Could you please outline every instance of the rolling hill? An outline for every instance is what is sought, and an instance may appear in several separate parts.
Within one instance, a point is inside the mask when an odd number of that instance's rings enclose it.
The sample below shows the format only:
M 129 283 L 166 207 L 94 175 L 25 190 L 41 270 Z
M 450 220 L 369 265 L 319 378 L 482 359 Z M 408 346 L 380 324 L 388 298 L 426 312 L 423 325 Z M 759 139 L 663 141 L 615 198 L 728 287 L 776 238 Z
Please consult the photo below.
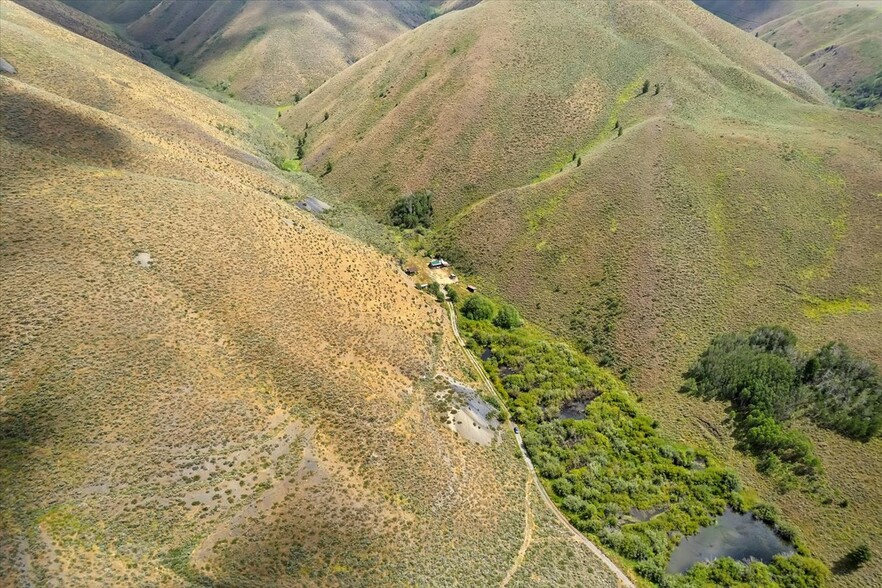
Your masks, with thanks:
M 64 0 L 66 4 L 105 22 L 121 26 L 124 35 L 157 54 L 179 71 L 248 102 L 273 105 L 293 103 L 295 95 L 304 96 L 330 77 L 399 35 L 438 14 L 472 5 L 476 0 L 384 0 L 369 2 L 354 0 L 289 0 L 268 2 L 259 0 Z
M 698 4 L 773 45 L 804 67 L 809 74 L 834 96 L 841 98 L 846 105 L 862 108 L 878 108 L 882 101 L 882 81 L 877 80 L 882 74 L 882 4 L 876 2 L 836 0 L 749 2 L 738 2 L 714 0 L 696 0 Z
M 440 374 L 467 380 L 465 361 L 439 306 L 408 283 L 391 259 L 337 232 L 286 202 L 313 194 L 314 180 L 275 169 L 255 121 L 109 49 L 74 34 L 7 0 L 0 0 L 0 53 L 18 72 L 0 76 L 0 450 L 0 585 L 234 585 L 239 586 L 495 584 L 506 578 L 510 585 L 613 585 L 613 578 L 590 552 L 576 544 L 531 491 L 530 477 L 510 440 L 485 446 L 466 441 L 445 425 L 448 408 L 437 400 Z
M 17 3 L 34 12 L 71 31 L 139 61 L 146 63 L 149 59 L 149 53 L 123 38 L 109 25 L 57 0 L 17 0 Z
M 682 372 L 716 333 L 764 323 L 785 323 L 810 347 L 838 338 L 876 362 L 882 361 L 882 197 L 882 120 L 878 115 L 834 108 L 825 92 L 800 66 L 766 42 L 736 29 L 688 1 L 622 1 L 608 3 L 574 2 L 554 4 L 492 2 L 441 17 L 398 38 L 336 76 L 282 116 L 282 125 L 306 140 L 305 168 L 324 174 L 323 181 L 382 220 L 400 195 L 425 189 L 434 191 L 434 245 L 484 288 L 516 303 L 525 316 L 575 341 L 629 377 L 663 427 L 673 435 L 710 447 L 806 530 L 812 547 L 831 565 L 866 531 L 875 542 L 882 541 L 882 496 L 872 479 L 882 473 L 882 442 L 856 443 L 806 425 L 833 483 L 857 509 L 822 505 L 795 491 L 782 497 L 733 447 L 722 408 L 677 394 Z M 858 574 L 836 578 L 841 585 L 869 586 L 882 569 L 875 563 Z
M 825 0 L 692 0 L 697 4 L 721 18 L 747 31 L 752 31 L 763 24 L 806 6 L 820 3 Z
M 689 3 L 617 2 L 611 10 L 592 2 L 561 3 L 555 12 L 502 1 L 444 16 L 398 39 L 331 80 L 281 119 L 290 132 L 301 134 L 309 124 L 305 165 L 319 173 L 331 158 L 336 171 L 325 180 L 380 214 L 404 191 L 427 187 L 436 191 L 438 212 L 445 221 L 485 195 L 548 177 L 570 162 L 572 153 L 583 151 L 609 134 L 617 120 L 628 127 L 628 110 L 640 109 L 640 116 L 676 116 L 689 121 L 727 111 L 733 117 L 764 119 L 763 107 L 774 112 L 798 102 L 826 103 L 824 92 L 795 63 L 760 41 L 752 40 Z M 665 87 L 659 99 L 650 94 L 636 99 L 646 78 Z M 540 36 L 558 28 L 562 33 L 546 40 Z M 661 22 L 654 27 L 646 23 L 653 17 Z

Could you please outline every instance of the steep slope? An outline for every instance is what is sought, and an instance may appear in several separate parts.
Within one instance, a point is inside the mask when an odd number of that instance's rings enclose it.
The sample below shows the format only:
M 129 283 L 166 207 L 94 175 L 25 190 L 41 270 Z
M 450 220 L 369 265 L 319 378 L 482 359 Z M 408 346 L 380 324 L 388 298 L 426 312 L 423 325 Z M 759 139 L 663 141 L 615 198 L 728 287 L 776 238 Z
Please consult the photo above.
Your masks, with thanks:
M 802 7 L 822 2 L 825 0 L 692 0 L 698 5 L 730 23 L 747 31 L 752 31 L 763 24 L 792 12 Z
M 882 361 L 882 164 L 882 121 L 877 115 L 833 108 L 822 90 L 798 65 L 765 42 L 743 33 L 688 2 L 635 1 L 558 3 L 554 12 L 532 3 L 484 3 L 466 12 L 447 15 L 401 37 L 329 81 L 280 119 L 292 133 L 306 134 L 306 167 L 320 173 L 333 165 L 325 180 L 383 219 L 399 195 L 427 188 L 435 192 L 436 244 L 463 269 L 473 270 L 480 285 L 516 302 L 527 317 L 573 339 L 629 376 L 669 432 L 713 448 L 770 497 L 778 494 L 732 446 L 721 411 L 676 393 L 681 373 L 715 333 L 767 322 L 787 324 L 811 347 L 839 338 L 876 362 Z M 821 505 L 795 492 L 784 498 L 786 513 L 808 531 L 811 545 L 832 565 L 866 529 L 878 540 L 882 522 L 882 496 L 865 472 L 882 473 L 882 442 L 860 444 L 812 429 L 832 482 L 858 509 Z M 862 586 L 882 570 L 877 567 L 840 579 L 845 585 Z
M 0 2 L 0 53 L 19 70 L 15 76 L 0 75 L 0 561 L 1 585 L 230 585 L 241 586 L 494 584 L 517 572 L 515 561 L 535 574 L 519 583 L 612 585 L 612 577 L 587 550 L 573 544 L 533 497 L 525 496 L 527 472 L 509 438 L 486 447 L 467 442 L 444 425 L 447 407 L 438 408 L 434 375 L 441 371 L 463 379 L 462 359 L 439 306 L 413 288 L 387 258 L 339 234 L 279 198 L 302 198 L 306 191 L 253 152 L 255 132 L 246 118 L 121 55 L 66 31 L 6 0 Z M 566 548 L 566 562 L 551 555 Z M 536 550 L 524 537 L 549 548 Z
M 760 38 L 772 44 L 803 66 L 810 75 L 835 96 L 840 97 L 850 106 L 879 109 L 882 105 L 882 82 L 876 80 L 882 72 L 882 4 L 875 2 L 863 3 L 830 1 L 807 6 L 760 26 L 756 30 Z M 872 101 L 862 102 L 856 99 L 861 95 L 861 83 L 872 84 Z
M 80 11 L 57 0 L 16 0 L 17 3 L 38 14 L 75 33 L 139 61 L 146 62 L 148 56 L 145 51 L 120 37 L 110 26 Z
M 878 108 L 882 101 L 882 82 L 875 81 L 882 73 L 882 5 L 878 2 L 858 2 L 843 0 L 821 0 L 798 2 L 768 2 L 765 10 L 757 11 L 761 2 L 717 2 L 706 0 L 697 0 L 698 4 L 775 46 L 805 68 L 808 73 L 833 95 L 842 98 L 846 105 L 862 108 Z M 862 82 L 869 86 L 873 100 L 860 101 L 859 96 L 863 93 L 859 88 Z
M 135 21 L 143 16 L 162 2 L 162 0 L 62 0 L 67 4 L 97 19 L 105 22 L 124 25 Z
M 404 32 L 417 26 L 436 14 L 469 6 L 474 0 L 382 0 L 371 2 L 352 0 L 288 0 L 268 2 L 257 0 L 150 0 L 133 4 L 131 0 L 92 1 L 86 0 L 63 0 L 68 4 L 100 19 L 124 25 L 129 36 L 161 56 L 179 70 L 226 91 L 245 101 L 276 105 L 294 102 L 296 94 L 303 96 L 330 77 Z

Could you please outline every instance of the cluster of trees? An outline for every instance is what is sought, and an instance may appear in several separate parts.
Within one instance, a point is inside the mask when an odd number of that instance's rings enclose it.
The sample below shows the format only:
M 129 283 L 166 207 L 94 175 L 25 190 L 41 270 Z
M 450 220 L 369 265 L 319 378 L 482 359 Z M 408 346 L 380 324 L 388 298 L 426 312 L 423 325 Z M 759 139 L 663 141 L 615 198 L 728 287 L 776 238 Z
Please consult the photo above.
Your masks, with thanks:
M 882 380 L 875 365 L 855 355 L 842 343 L 830 343 L 808 357 L 797 350 L 795 334 L 781 327 L 761 327 L 750 333 L 734 333 L 718 336 L 688 371 L 683 391 L 705 397 L 730 401 L 738 420 L 738 435 L 749 450 L 762 457 L 759 469 L 772 472 L 784 464 L 796 474 L 816 477 L 821 474 L 821 466 L 807 437 L 783 423 L 796 416 L 807 416 L 819 424 L 849 437 L 866 441 L 879 434 L 882 423 Z
M 513 329 L 522 326 L 523 321 L 519 313 L 515 307 L 509 304 L 503 304 L 497 309 L 496 305 L 488 298 L 479 294 L 468 297 L 461 310 L 463 315 L 471 320 L 478 321 L 492 321 L 493 324 L 503 329 Z
M 857 356 L 843 343 L 833 342 L 827 344 L 807 360 L 802 371 L 802 382 L 808 389 L 810 401 L 808 408 L 811 417 L 817 422 L 846 436 L 864 441 L 878 435 L 882 429 L 882 381 L 877 367 L 867 360 Z
M 794 542 L 802 555 L 777 559 L 771 564 L 742 564 L 729 560 L 698 566 L 682 577 L 665 575 L 666 564 L 680 539 L 711 523 L 729 506 L 742 511 L 747 507 L 737 476 L 704 453 L 660 436 L 656 422 L 642 413 L 616 377 L 568 345 L 526 330 L 504 331 L 484 321 L 462 321 L 475 351 L 483 356 L 485 368 L 505 400 L 513 419 L 520 425 L 523 440 L 539 475 L 544 479 L 554 502 L 579 530 L 593 536 L 631 562 L 642 576 L 663 586 L 706 586 L 717 578 L 730 577 L 744 583 L 757 578 L 757 585 L 820 586 L 827 573 L 822 563 L 807 556 L 794 531 L 777 521 L 777 512 L 757 508 L 757 516 L 770 521 L 781 536 Z M 577 399 L 586 404 L 583 418 L 561 418 L 561 408 Z M 647 520 L 631 515 L 634 509 L 659 513 Z
M 391 224 L 404 228 L 410 229 L 414 229 L 421 226 L 427 228 L 431 226 L 433 213 L 432 201 L 433 193 L 427 190 L 423 190 L 404 197 L 396 201 L 391 210 L 390 215 Z
M 850 93 L 841 95 L 840 98 L 844 105 L 856 109 L 872 109 L 882 102 L 882 71 L 864 79 L 852 89 Z

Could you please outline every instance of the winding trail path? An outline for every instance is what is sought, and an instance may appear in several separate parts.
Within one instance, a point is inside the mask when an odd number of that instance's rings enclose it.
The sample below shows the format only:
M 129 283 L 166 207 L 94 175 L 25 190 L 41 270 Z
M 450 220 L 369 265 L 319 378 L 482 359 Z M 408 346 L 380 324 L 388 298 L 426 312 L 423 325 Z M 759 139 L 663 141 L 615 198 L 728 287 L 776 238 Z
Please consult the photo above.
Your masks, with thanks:
M 522 456 L 532 476 L 534 484 L 537 488 L 540 496 L 545 504 L 555 516 L 571 533 L 574 539 L 585 546 L 616 576 L 619 587 L 628 588 L 636 588 L 631 579 L 605 554 L 591 541 L 575 528 L 553 503 L 542 485 L 523 444 L 522 438 L 509 419 L 507 424 L 514 434 Z M 487 391 L 497 398 L 501 406 L 505 405 L 481 364 L 467 347 L 459 332 L 456 314 L 453 304 L 449 302 L 445 303 L 448 309 L 448 314 L 455 337 L 478 374 Z M 507 584 L 520 564 L 524 554 L 519 553 L 512 569 L 503 581 L 503 586 Z M 525 541 L 525 545 L 530 542 Z M 526 532 L 530 531 L 529 527 Z
M 522 544 L 511 566 L 506 575 L 500 584 L 500 588 L 505 588 L 510 582 L 521 566 L 532 541 L 533 532 L 535 525 L 533 519 L 532 508 L 530 504 L 530 478 L 527 477 L 525 487 L 525 529 Z

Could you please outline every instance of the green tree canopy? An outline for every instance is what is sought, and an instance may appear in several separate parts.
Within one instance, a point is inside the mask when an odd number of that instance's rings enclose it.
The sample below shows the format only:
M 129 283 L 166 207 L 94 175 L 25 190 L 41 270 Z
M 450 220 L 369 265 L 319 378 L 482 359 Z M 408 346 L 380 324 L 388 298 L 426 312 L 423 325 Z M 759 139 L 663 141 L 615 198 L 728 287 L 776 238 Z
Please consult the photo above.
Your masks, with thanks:
M 492 301 L 485 297 L 479 294 L 475 294 L 467 299 L 462 308 L 463 315 L 472 320 L 492 320 L 496 313 L 496 308 Z
M 493 320 L 493 324 L 501 328 L 508 329 L 512 329 L 522 325 L 523 321 L 519 313 L 515 307 L 509 304 L 504 304 L 500 309 Z
M 390 213 L 390 220 L 393 225 L 405 228 L 412 229 L 422 226 L 427 227 L 431 227 L 433 212 L 432 201 L 433 193 L 427 190 L 423 190 L 399 199 L 393 206 Z

